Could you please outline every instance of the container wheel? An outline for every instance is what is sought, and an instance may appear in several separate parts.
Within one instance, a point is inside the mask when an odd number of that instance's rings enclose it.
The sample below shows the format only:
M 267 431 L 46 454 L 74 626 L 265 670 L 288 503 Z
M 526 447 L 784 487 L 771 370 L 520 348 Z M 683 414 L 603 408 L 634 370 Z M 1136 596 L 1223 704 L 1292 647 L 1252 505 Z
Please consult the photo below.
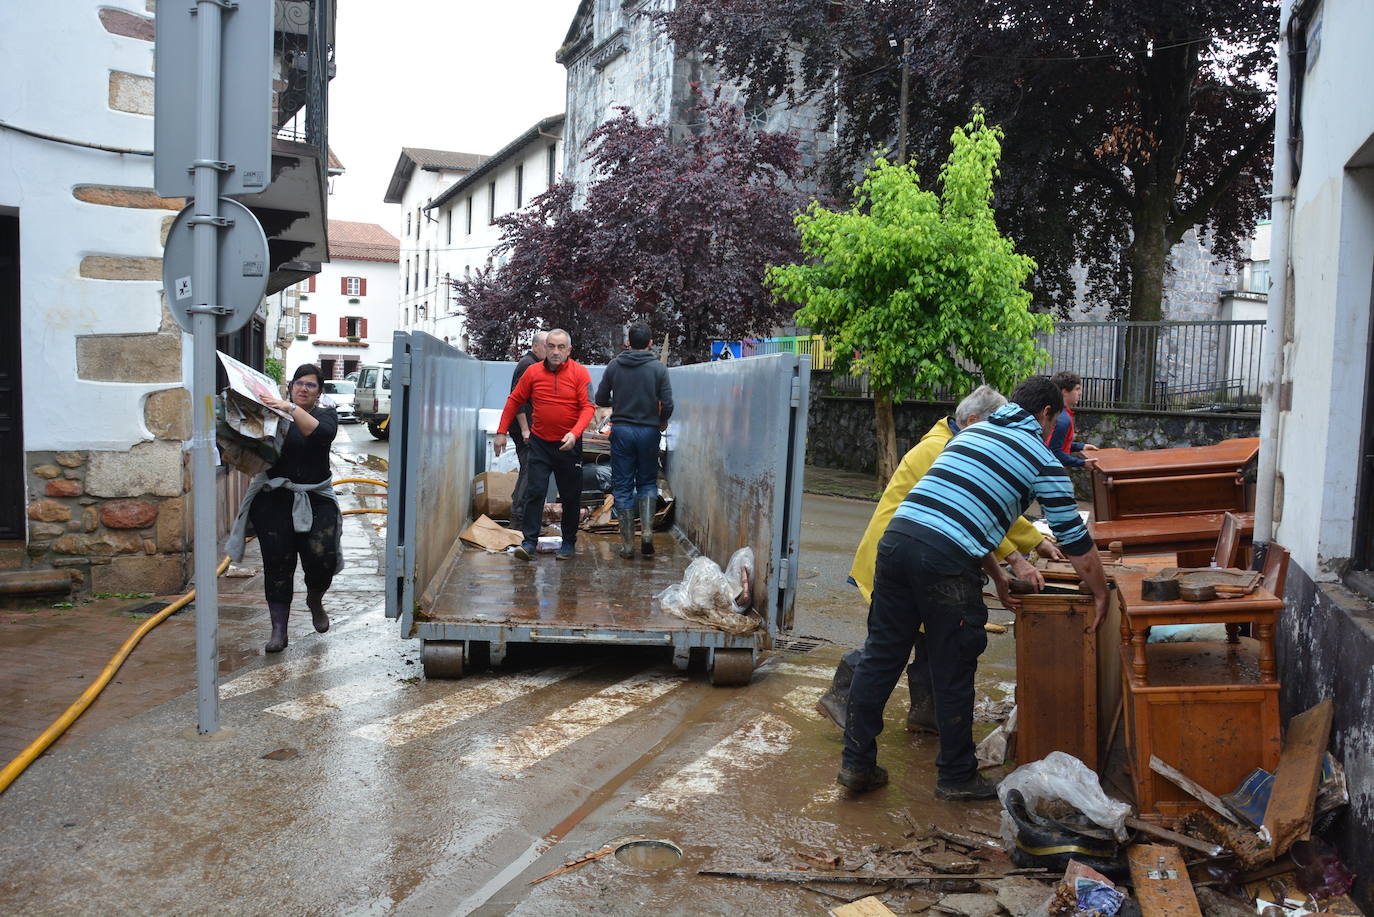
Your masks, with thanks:
M 368 431 L 376 440 L 388 440 L 388 430 L 381 427 L 377 421 L 369 421 L 367 424 Z
M 716 649 L 713 654 L 713 661 L 709 674 L 710 684 L 717 686 L 736 686 L 747 685 L 751 680 L 754 668 L 753 651 L 748 649 Z
M 467 641 L 464 664 L 472 671 L 482 670 L 490 666 L 491 646 L 491 641 Z
M 463 677 L 465 657 L 464 644 L 460 641 L 424 641 L 421 653 L 422 665 L 426 679 L 454 679 Z

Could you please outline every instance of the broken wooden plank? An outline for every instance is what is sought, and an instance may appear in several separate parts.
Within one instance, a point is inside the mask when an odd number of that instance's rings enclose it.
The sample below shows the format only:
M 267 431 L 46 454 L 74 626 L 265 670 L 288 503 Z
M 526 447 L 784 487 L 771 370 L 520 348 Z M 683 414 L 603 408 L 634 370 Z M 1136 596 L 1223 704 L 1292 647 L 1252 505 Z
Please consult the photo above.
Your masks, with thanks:
M 1143 917 L 1203 917 L 1191 882 L 1186 865 L 1178 849 L 1171 846 L 1148 844 L 1137 844 L 1129 848 L 1127 853 L 1134 892 Z
M 1150 769 L 1161 775 L 1232 823 L 1241 824 L 1234 814 L 1221 802 L 1220 798 L 1153 754 L 1150 760 Z
M 1334 709 L 1331 699 L 1327 699 L 1305 712 L 1291 719 L 1282 749 L 1263 823 L 1270 836 L 1274 856 L 1284 854 L 1294 841 L 1309 836 L 1322 765 L 1332 726 Z
M 954 874 L 930 872 L 910 873 L 864 873 L 830 872 L 815 870 L 771 870 L 740 868 L 702 868 L 697 873 L 703 875 L 771 881 L 808 883 L 813 882 L 828 882 L 866 884 L 915 881 L 953 881 L 964 882 L 981 879 L 1003 879 L 1008 873 L 988 873 Z M 1021 869 L 1014 872 L 1020 875 L 1051 875 L 1050 871 L 1043 869 Z
M 832 917 L 896 917 L 895 913 L 884 905 L 878 897 L 870 896 L 851 903 L 839 906 L 828 911 Z
M 1134 817 L 1129 816 L 1124 820 L 1127 826 L 1142 832 L 1178 845 L 1183 846 L 1210 856 L 1217 856 L 1221 854 L 1224 848 L 1219 845 L 1205 842 L 1177 832 L 1169 830 Z
M 567 862 L 562 866 L 530 882 L 530 885 L 537 884 L 551 878 L 578 868 L 588 863 L 603 858 L 615 850 L 615 845 L 608 845 L 595 851 L 583 855 Z

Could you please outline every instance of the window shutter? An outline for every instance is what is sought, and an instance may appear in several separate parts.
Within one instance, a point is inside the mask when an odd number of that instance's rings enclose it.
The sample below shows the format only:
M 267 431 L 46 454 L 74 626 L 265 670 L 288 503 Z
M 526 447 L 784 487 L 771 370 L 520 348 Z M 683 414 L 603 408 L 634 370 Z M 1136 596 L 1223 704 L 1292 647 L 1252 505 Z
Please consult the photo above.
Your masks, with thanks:
M 368 335 L 368 320 L 362 317 L 359 321 L 359 336 L 365 340 Z
M 347 284 L 348 278 L 344 276 L 341 280 L 341 290 L 340 288 L 341 295 L 347 295 Z
M 317 315 L 314 313 L 308 313 L 308 334 L 317 334 Z
M 363 296 L 367 295 L 367 278 L 359 278 L 359 296 Z
M 307 278 L 305 293 L 314 293 L 316 289 L 316 275 L 312 274 Z
M 347 318 L 341 317 L 339 320 L 339 336 L 342 338 L 347 336 Z

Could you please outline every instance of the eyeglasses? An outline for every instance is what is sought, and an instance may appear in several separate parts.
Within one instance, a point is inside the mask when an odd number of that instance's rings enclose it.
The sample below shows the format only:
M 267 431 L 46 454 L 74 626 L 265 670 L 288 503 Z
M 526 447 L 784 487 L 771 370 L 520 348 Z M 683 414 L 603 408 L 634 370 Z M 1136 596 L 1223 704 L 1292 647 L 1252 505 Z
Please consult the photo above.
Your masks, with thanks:
M 292 384 L 298 387 L 309 390 L 319 389 L 319 384 L 315 382 L 297 380 Z

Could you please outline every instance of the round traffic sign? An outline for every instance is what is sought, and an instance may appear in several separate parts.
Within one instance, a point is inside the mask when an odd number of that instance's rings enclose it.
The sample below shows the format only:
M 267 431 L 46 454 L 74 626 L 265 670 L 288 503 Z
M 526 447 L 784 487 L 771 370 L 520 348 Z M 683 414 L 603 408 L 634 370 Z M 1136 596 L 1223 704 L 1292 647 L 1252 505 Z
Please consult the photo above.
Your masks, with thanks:
M 246 206 L 233 199 L 220 197 L 219 214 L 230 221 L 229 225 L 217 228 L 217 290 L 208 305 L 230 310 L 216 316 L 216 334 L 230 333 L 241 328 L 258 309 L 265 295 L 269 267 L 267 238 L 257 218 Z M 193 315 L 187 310 L 198 302 L 193 277 L 194 249 L 192 220 L 195 205 L 191 202 L 177 215 L 169 231 L 163 259 L 163 284 L 169 310 L 181 327 L 189 333 L 193 330 Z

